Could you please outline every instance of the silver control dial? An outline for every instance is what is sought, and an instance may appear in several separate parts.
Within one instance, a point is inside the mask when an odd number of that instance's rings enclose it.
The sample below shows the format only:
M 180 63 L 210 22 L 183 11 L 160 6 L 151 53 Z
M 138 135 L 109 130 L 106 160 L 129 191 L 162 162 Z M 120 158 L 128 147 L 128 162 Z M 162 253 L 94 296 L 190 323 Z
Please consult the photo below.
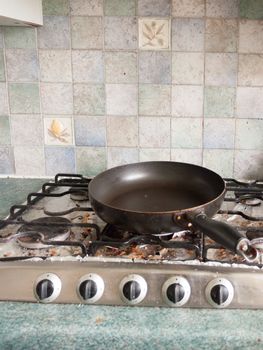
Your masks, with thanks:
M 48 303 L 53 301 L 57 298 L 61 291 L 61 282 L 60 278 L 56 275 L 52 273 L 45 273 L 38 277 L 34 285 L 34 293 L 37 300 L 43 303 Z
M 104 291 L 104 282 L 102 278 L 98 275 L 93 273 L 91 273 L 81 277 L 78 284 L 77 289 L 77 293 L 79 297 L 83 302 L 88 303 L 94 303 L 99 300 L 102 296 Z
M 184 277 L 180 276 L 174 276 L 165 281 L 162 288 L 162 294 L 163 298 L 167 304 L 173 307 L 178 307 L 182 306 L 188 302 L 191 292 L 191 288 L 189 283 Z
M 218 278 L 211 280 L 208 284 L 205 291 L 206 297 L 209 303 L 213 306 L 217 308 L 223 308 L 227 306 L 232 302 L 234 294 L 234 289 L 231 283 L 227 279 L 223 278 Z
M 145 280 L 142 276 L 136 274 L 132 274 L 123 278 L 120 284 L 120 287 L 121 297 L 126 303 L 130 305 L 134 305 L 140 303 L 145 297 L 147 293 L 147 284 Z

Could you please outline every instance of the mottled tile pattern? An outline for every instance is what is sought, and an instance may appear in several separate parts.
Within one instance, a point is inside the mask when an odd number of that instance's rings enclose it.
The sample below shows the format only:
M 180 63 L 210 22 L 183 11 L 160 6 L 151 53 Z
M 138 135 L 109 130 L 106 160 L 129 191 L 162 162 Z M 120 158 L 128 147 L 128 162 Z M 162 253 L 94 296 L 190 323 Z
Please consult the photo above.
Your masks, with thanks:
M 171 160 L 174 161 L 181 162 L 190 163 L 198 165 L 202 165 L 202 149 L 185 149 L 182 148 L 178 149 L 171 149 Z
M 27 81 L 29 82 L 38 80 L 38 63 L 37 52 L 36 50 L 20 49 L 6 49 L 6 54 L 7 76 L 9 81 L 19 82 L 23 82 Z
M 207 52 L 237 52 L 237 42 L 238 24 L 237 20 L 231 19 L 228 20 L 224 19 L 216 19 L 212 18 L 206 20 L 205 44 L 205 48 Z
M 237 117 L 244 118 L 262 118 L 263 120 L 263 87 L 238 87 L 237 90 L 237 94 L 236 111 Z
M 71 15 L 75 16 L 102 16 L 103 14 L 103 0 L 69 0 L 70 2 Z
M 99 84 L 74 84 L 73 88 L 74 112 L 76 114 L 99 115 L 103 115 L 105 111 L 105 89 L 103 85 Z
M 205 82 L 207 85 L 222 86 L 236 86 L 237 78 L 237 55 L 233 53 L 207 53 L 206 56 L 205 78 Z
M 239 55 L 239 63 L 238 80 L 238 84 L 242 86 L 263 86 L 263 54 L 241 54 L 243 55 Z
M 77 147 L 76 150 L 76 171 L 87 176 L 94 176 L 106 169 L 106 151 L 104 147 Z
M 140 148 L 139 155 L 139 161 L 169 161 L 170 159 L 170 148 Z
M 72 16 L 71 19 L 71 24 L 72 46 L 73 49 L 103 49 L 103 28 L 102 17 L 88 17 Z
M 38 83 L 9 83 L 9 95 L 10 109 L 11 113 L 15 113 L 22 114 L 27 113 L 31 114 L 40 112 L 39 90 Z
M 23 27 L 4 27 L 2 28 L 4 35 L 5 48 L 22 49 L 32 49 L 36 48 L 36 30 L 35 28 Z
M 52 176 L 58 173 L 59 172 L 70 173 L 74 173 L 75 171 L 75 151 L 73 147 L 58 147 L 46 146 L 45 149 L 46 171 L 46 175 L 52 175 Z
M 201 117 L 203 112 L 203 87 L 201 86 L 181 85 L 177 85 L 172 87 L 172 115 L 178 117 Z
M 163 84 L 167 84 L 171 83 L 171 52 L 140 52 L 139 57 L 139 82 L 142 83 Z
M 11 134 L 14 146 L 39 146 L 43 144 L 43 131 L 42 123 L 40 115 L 24 115 L 18 114 L 20 115 L 11 115 Z
M 204 75 L 204 53 L 194 53 L 174 52 L 172 56 L 172 82 L 175 84 L 195 84 L 200 85 L 203 83 Z
M 45 159 L 44 150 L 42 146 L 34 146 L 20 146 L 14 147 L 15 167 L 17 173 L 24 176 L 43 176 L 45 173 Z
M 239 52 L 244 53 L 263 53 L 263 21 L 255 20 L 242 20 L 241 22 L 240 20 L 239 33 Z
M 106 110 L 108 115 L 137 115 L 137 107 L 138 103 L 137 100 L 138 90 L 137 85 L 133 84 L 106 84 Z
M 5 75 L 5 66 L 4 57 L 3 50 L 0 50 L 0 80 L 1 82 L 6 80 Z
M 66 83 L 41 83 L 41 90 L 42 110 L 44 114 L 73 114 L 72 88 L 72 84 Z
M 14 164 L 14 160 L 13 149 L 10 147 L 4 146 L 0 146 L 0 173 L 3 174 L 14 174 L 15 170 Z
M 39 50 L 40 77 L 41 81 L 46 82 L 72 82 L 71 61 L 71 50 Z
M 263 119 L 239 119 L 238 121 L 237 119 L 236 130 L 236 145 L 238 149 L 246 149 L 263 150 Z
M 107 119 L 107 142 L 108 146 L 127 147 L 136 147 L 138 144 L 138 122 L 137 117 L 133 117 L 109 116 Z
M 137 54 L 132 52 L 105 52 L 104 58 L 105 62 L 105 79 L 106 83 L 137 83 Z
M 7 115 L 8 113 L 8 97 L 6 84 L 0 82 L 0 115 Z M 11 104 L 11 101 L 10 102 Z
M 206 13 L 207 17 L 216 17 L 233 18 L 238 17 L 239 5 L 239 0 L 206 0 Z
M 162 116 L 169 115 L 171 112 L 170 104 L 171 106 L 171 90 L 170 86 L 164 85 L 141 84 L 139 87 L 139 115 L 157 115 Z
M 105 49 L 116 49 L 114 50 L 121 49 L 137 49 L 137 21 L 136 17 L 105 17 L 104 24 L 105 28 L 104 41 Z
M 258 179 L 262 177 L 263 158 L 262 154 L 262 150 L 236 150 L 235 152 L 234 175 L 236 178 L 243 179 Z
M 234 148 L 235 136 L 235 119 L 224 119 L 213 118 L 211 119 L 204 119 L 204 148 L 213 149 L 213 148 L 218 149 L 222 148 L 225 149 L 230 149 Z
M 172 0 L 172 16 L 175 17 L 185 17 L 189 18 L 197 17 L 199 18 L 204 16 L 205 12 L 205 0 Z
M 234 150 L 218 149 L 204 149 L 203 156 L 203 166 L 204 166 L 214 171 L 223 177 L 227 177 L 231 176 L 232 173 L 233 175 L 234 154 Z
M 139 142 L 141 147 L 149 147 L 153 148 L 168 147 L 170 146 L 170 118 L 164 117 L 139 117 Z
M 151 51 L 156 50 L 169 50 L 171 45 L 170 32 L 171 34 L 170 27 L 170 19 L 152 18 L 144 17 L 146 18 L 139 18 L 139 24 L 138 28 L 139 32 L 139 50 L 149 50 Z
M 101 51 L 73 50 L 72 55 L 73 81 L 80 83 L 103 83 L 104 79 L 104 73 L 103 56 Z
M 138 15 L 141 16 L 168 16 L 170 15 L 170 11 L 171 1 L 169 0 L 138 0 Z
M 74 116 L 75 139 L 75 144 L 78 146 L 92 146 L 97 147 L 106 145 L 106 122 L 105 117 L 101 116 Z
M 191 148 L 195 149 L 198 148 L 202 148 L 202 118 L 172 118 L 171 129 L 171 148 Z
M 262 0 L 240 0 L 240 5 L 239 3 L 240 9 L 239 14 L 241 18 L 254 19 L 263 19 L 263 5 Z
M 172 50 L 177 51 L 183 51 L 202 52 L 204 47 L 204 19 L 189 19 L 179 18 L 177 19 L 173 19 L 172 24 Z
M 45 117 L 43 123 L 44 121 L 44 136 L 45 144 L 48 145 L 71 145 L 73 142 L 72 122 L 72 118 L 62 118 L 64 117 L 55 118 Z
M 108 147 L 108 151 L 107 155 L 108 161 L 108 165 L 107 163 L 108 168 L 125 164 L 133 163 L 138 162 L 138 149 L 136 148 L 130 148 L 112 147 Z
M 136 0 L 121 0 L 123 1 L 115 0 L 105 0 L 105 15 L 108 16 L 135 16 L 136 12 Z
M 44 49 L 70 49 L 70 33 L 69 18 L 65 16 L 44 16 L 43 25 L 42 27 L 38 27 L 38 47 Z
M 43 0 L 42 7 L 43 5 L 43 15 L 64 15 L 64 16 L 69 14 L 69 1 L 67 0 L 55 0 L 57 1 L 51 0 Z
M 223 87 L 208 86 L 205 87 L 204 108 L 204 117 L 219 117 L 221 118 L 226 117 L 234 117 L 235 97 L 236 89 L 231 87 Z
M 0 145 L 6 145 L 11 144 L 10 129 L 10 124 L 9 117 L 7 116 L 0 116 Z

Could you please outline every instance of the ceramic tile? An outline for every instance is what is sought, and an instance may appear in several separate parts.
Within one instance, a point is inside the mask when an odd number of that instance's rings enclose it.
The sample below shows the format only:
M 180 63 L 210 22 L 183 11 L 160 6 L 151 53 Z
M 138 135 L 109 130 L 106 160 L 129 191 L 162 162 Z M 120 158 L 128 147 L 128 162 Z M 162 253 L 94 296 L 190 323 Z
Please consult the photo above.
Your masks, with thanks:
M 198 165 L 202 165 L 202 150 L 200 149 L 171 149 L 171 160 L 174 161 L 178 162 L 189 163 Z
M 0 82 L 7 80 L 5 78 L 5 68 L 4 57 L 3 50 L 0 50 Z
M 236 111 L 237 117 L 242 118 L 263 118 L 263 98 L 262 100 L 263 92 L 263 87 L 238 87 L 237 90 L 237 102 Z
M 23 27 L 6 27 L 2 28 L 4 35 L 5 48 L 26 49 L 32 49 L 36 48 L 36 30 L 35 28 Z
M 3 32 L 3 28 L 4 27 L 0 28 L 0 48 L 2 49 L 4 46 L 4 37 Z
M 15 170 L 14 163 L 13 149 L 11 147 L 3 146 L 1 147 L 0 145 L 0 174 L 14 174 Z
M 107 114 L 112 115 L 136 115 L 137 113 L 138 90 L 137 85 L 133 84 L 106 84 L 106 106 Z
M 104 56 L 105 64 L 105 75 L 106 83 L 137 83 L 137 54 L 130 52 L 105 52 Z
M 7 115 L 9 111 L 8 110 L 8 98 L 6 84 L 0 82 L 0 115 Z M 10 103 L 11 105 L 11 100 Z
M 78 16 L 78 15 L 83 16 L 102 16 L 103 14 L 103 0 L 69 0 L 70 2 L 71 15 Z
M 174 148 L 194 148 L 192 149 L 202 148 L 202 132 L 203 134 L 202 119 L 200 118 L 172 118 L 171 127 L 171 147 Z
M 166 50 L 170 49 L 171 42 L 170 33 L 171 33 L 170 28 L 170 19 L 153 18 L 149 18 L 140 18 L 138 24 L 139 22 L 139 49 L 144 50 Z
M 140 52 L 139 57 L 139 82 L 142 83 L 165 84 L 171 83 L 171 53 L 167 52 Z
M 6 49 L 6 54 L 7 76 L 9 81 L 21 82 L 26 81 L 38 81 L 38 63 L 37 52 L 36 50 L 22 49 Z
M 200 85 L 203 84 L 204 74 L 204 53 L 194 53 L 174 52 L 172 56 L 172 80 L 174 84 L 192 84 L 192 85 L 196 84 Z
M 65 16 L 69 14 L 69 1 L 67 0 L 55 0 L 57 1 L 51 0 L 43 0 L 42 6 L 43 8 L 43 15 L 63 15 Z
M 234 152 L 233 150 L 213 149 L 205 149 L 203 153 L 203 166 L 208 168 L 214 171 L 220 175 L 222 177 L 232 177 L 233 175 L 233 164 Z
M 263 119 L 239 119 L 238 121 L 237 119 L 236 130 L 236 148 L 239 149 L 246 149 L 263 150 Z
M 103 56 L 102 51 L 96 51 L 76 50 L 72 50 L 72 54 L 73 82 L 96 83 L 103 83 L 104 79 L 104 71 Z
M 205 89 L 204 112 L 204 117 L 215 117 L 226 118 L 233 117 L 234 115 L 235 99 L 236 89 L 231 87 L 224 87 L 206 86 Z
M 75 173 L 75 151 L 73 147 L 58 147 L 46 146 L 45 149 L 46 171 L 46 175 L 50 175 L 53 176 L 58 173 Z
M 105 90 L 103 85 L 98 84 L 94 85 L 82 84 L 74 84 L 74 114 L 100 115 L 104 115 L 105 109 Z
M 231 19 L 228 20 L 224 19 L 216 19 L 212 18 L 206 20 L 205 46 L 206 52 L 236 52 L 237 50 L 238 29 L 238 25 L 237 20 Z
M 102 17 L 76 17 L 72 16 L 71 19 L 72 46 L 73 49 L 103 49 L 103 28 Z
M 170 148 L 140 148 L 139 151 L 139 159 L 141 162 L 148 161 L 170 161 Z
M 95 146 L 93 147 L 102 146 L 106 146 L 106 122 L 104 116 L 74 116 L 75 138 L 75 142 L 77 146 Z
M 72 82 L 71 61 L 71 50 L 39 50 L 39 54 L 40 70 L 41 81 L 46 82 Z
M 43 26 L 38 28 L 38 47 L 42 49 L 70 49 L 70 36 L 69 17 L 63 16 L 44 16 L 43 22 Z
M 230 119 L 222 118 L 224 119 L 215 118 L 210 119 L 204 119 L 204 148 L 208 148 L 212 149 L 214 148 L 219 149 L 221 148 L 226 149 L 230 149 L 234 148 L 235 144 L 235 119 Z
M 242 20 L 240 21 L 239 32 L 239 52 L 244 53 L 263 53 L 263 22 L 259 20 Z
M 181 85 L 177 85 L 172 87 L 172 115 L 179 117 L 201 117 L 203 113 L 203 87 L 201 86 Z M 191 103 L 188 102 L 191 101 Z
M 239 5 L 239 0 L 206 0 L 206 16 L 209 17 L 219 17 L 230 18 L 234 18 L 238 17 Z
M 76 161 L 77 173 L 80 173 L 84 175 L 92 177 L 98 174 L 106 169 L 106 153 L 105 148 L 101 147 L 84 147 L 86 148 L 81 147 L 77 147 L 76 150 Z
M 237 78 L 237 55 L 233 53 L 206 53 L 205 76 L 205 81 L 206 85 L 217 86 L 223 85 L 226 86 L 236 86 Z
M 9 91 L 10 109 L 11 113 L 26 114 L 32 114 L 40 112 L 39 99 L 39 89 L 37 83 L 9 83 Z
M 72 84 L 68 83 L 41 83 L 41 92 L 42 110 L 44 114 L 73 114 L 72 88 Z
M 0 116 L 0 145 L 7 145 L 11 143 L 10 132 L 10 126 L 9 117 L 7 116 Z
M 186 18 L 203 17 L 205 14 L 205 0 L 172 0 L 172 16 L 175 17 L 188 17 Z
M 45 144 L 48 145 L 71 145 L 73 142 L 72 123 L 72 119 L 70 118 L 51 118 L 47 117 L 45 118 L 44 119 L 44 134 Z
M 125 164 L 128 164 L 138 162 L 138 149 L 136 148 L 130 148 L 112 147 L 108 147 L 107 157 L 108 163 L 108 168 L 109 168 Z
M 262 173 L 263 161 L 262 150 L 236 150 L 235 154 L 234 173 L 235 178 L 242 179 L 249 179 L 253 180 L 262 178 Z
M 134 0 L 121 0 L 123 1 L 115 0 L 105 0 L 105 15 L 108 16 L 135 16 L 136 12 L 136 1 Z
M 45 175 L 45 163 L 44 150 L 42 146 L 19 146 L 14 148 L 15 166 L 16 170 L 16 174 L 25 176 L 29 175 L 30 176 L 34 175 L 35 176 L 41 176 Z
M 22 115 L 11 115 L 11 130 L 12 144 L 15 146 L 28 146 L 32 145 L 32 146 L 36 145 L 38 146 L 43 144 L 43 134 L 42 121 L 40 115 Z
M 202 52 L 204 47 L 204 19 L 189 19 L 179 18 L 177 19 L 173 19 L 172 24 L 172 50 L 177 51 L 183 51 Z
M 141 84 L 139 87 L 139 115 L 156 115 L 163 116 L 171 114 L 170 108 L 171 100 L 171 90 L 170 86 L 165 85 L 161 85 Z
M 239 62 L 238 81 L 238 85 L 251 86 L 263 86 L 263 55 L 255 54 L 257 55 L 247 54 L 245 55 L 239 55 Z
M 139 117 L 139 142 L 141 147 L 155 147 L 159 148 L 163 147 L 166 148 L 170 146 L 170 118 L 164 117 Z
M 138 15 L 141 16 L 170 16 L 170 0 L 138 0 Z
M 263 5 L 262 0 L 240 0 L 240 9 L 239 14 L 241 18 L 254 19 L 263 19 Z
M 137 49 L 137 21 L 136 17 L 104 17 L 104 41 L 105 49 Z
M 130 117 L 111 116 L 107 118 L 107 145 L 110 146 L 136 147 L 138 144 L 138 121 L 137 117 Z

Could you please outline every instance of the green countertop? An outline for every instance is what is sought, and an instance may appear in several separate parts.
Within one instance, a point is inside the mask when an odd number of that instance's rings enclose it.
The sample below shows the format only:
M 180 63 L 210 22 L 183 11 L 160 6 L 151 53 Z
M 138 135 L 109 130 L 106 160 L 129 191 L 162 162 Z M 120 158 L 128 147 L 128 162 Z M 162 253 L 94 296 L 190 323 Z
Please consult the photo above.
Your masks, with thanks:
M 0 349 L 109 349 L 174 349 L 263 349 L 263 311 L 249 310 L 210 310 L 128 307 L 93 306 L 87 305 L 37 304 L 28 303 L 0 302 Z M 45 180 L 19 179 L 0 179 L 0 216 L 4 217 L 8 212 L 7 208 L 13 204 L 23 202 L 29 191 L 36 191 Z

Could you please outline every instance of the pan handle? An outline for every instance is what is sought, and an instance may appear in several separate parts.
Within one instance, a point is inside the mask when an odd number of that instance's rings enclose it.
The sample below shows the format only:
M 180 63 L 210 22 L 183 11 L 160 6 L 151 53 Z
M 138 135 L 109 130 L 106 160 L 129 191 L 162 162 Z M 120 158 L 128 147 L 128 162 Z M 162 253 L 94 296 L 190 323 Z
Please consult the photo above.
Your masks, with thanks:
M 224 247 L 234 252 L 242 255 L 247 261 L 252 262 L 258 259 L 258 251 L 250 245 L 250 241 L 241 233 L 233 227 L 223 222 L 222 222 L 208 218 L 205 214 L 201 213 L 194 216 L 191 215 L 190 219 L 192 223 L 200 229 L 212 239 Z

